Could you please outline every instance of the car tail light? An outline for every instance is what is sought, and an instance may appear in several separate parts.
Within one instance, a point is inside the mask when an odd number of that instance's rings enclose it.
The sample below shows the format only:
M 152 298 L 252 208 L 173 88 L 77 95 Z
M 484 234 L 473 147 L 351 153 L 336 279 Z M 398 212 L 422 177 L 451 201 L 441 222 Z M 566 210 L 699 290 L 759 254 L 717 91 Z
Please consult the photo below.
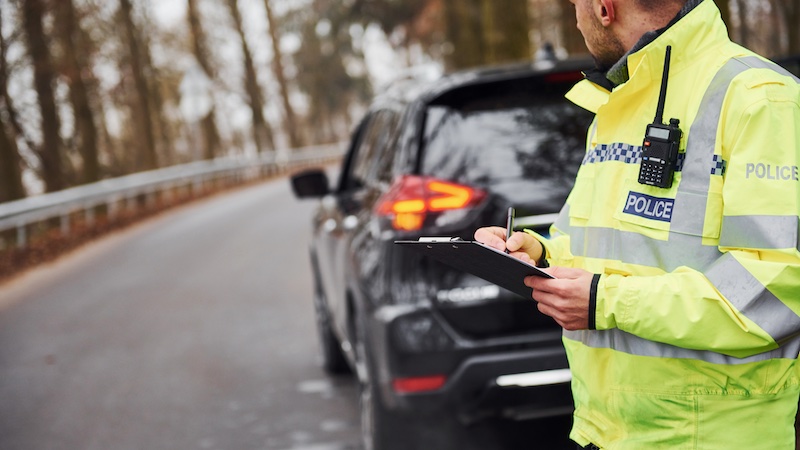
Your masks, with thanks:
M 412 231 L 421 229 L 428 214 L 461 209 L 473 206 L 481 201 L 485 196 L 485 192 L 475 188 L 429 177 L 407 175 L 400 178 L 378 202 L 377 214 L 391 218 L 393 228 L 400 230 Z
M 549 83 L 572 82 L 579 81 L 585 78 L 584 74 L 579 71 L 573 71 L 571 72 L 566 72 L 549 74 L 544 77 L 545 82 Z
M 398 378 L 393 380 L 393 388 L 396 393 L 416 393 L 436 390 L 441 388 L 445 384 L 447 379 L 445 375 L 434 375 L 430 376 L 405 378 Z

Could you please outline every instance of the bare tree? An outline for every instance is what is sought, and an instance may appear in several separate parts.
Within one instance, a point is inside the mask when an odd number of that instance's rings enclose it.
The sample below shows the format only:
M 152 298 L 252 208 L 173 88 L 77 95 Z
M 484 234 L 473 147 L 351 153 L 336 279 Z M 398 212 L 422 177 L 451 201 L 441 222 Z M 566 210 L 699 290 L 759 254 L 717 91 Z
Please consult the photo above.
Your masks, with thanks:
M 800 0 L 772 0 L 773 5 L 777 11 L 777 15 L 783 19 L 783 28 L 787 34 L 787 47 L 785 53 L 793 55 L 800 54 Z
M 532 55 L 529 34 L 528 3 L 517 0 L 482 0 L 478 2 L 465 2 L 457 0 L 445 0 L 445 12 L 447 27 L 447 38 L 451 51 L 446 57 L 446 64 L 449 69 L 462 69 L 482 65 L 505 63 L 530 59 Z
M 55 101 L 53 85 L 55 80 L 55 73 L 43 25 L 43 20 L 46 12 L 45 3 L 41 0 L 25 0 L 21 5 L 23 16 L 23 22 L 28 45 L 28 50 L 34 69 L 34 86 L 37 93 L 41 119 L 42 144 L 39 153 L 42 166 L 42 175 L 46 190 L 50 192 L 59 190 L 65 187 L 60 134 L 60 122 Z
M 18 146 L 13 132 L 8 130 L 6 126 L 6 119 L 11 122 L 13 128 L 16 115 L 8 90 L 9 66 L 7 58 L 7 43 L 3 34 L 3 5 L 0 5 L 0 97 L 2 100 L 5 114 L 0 115 L 0 202 L 3 202 L 23 198 L 26 194 L 22 181 L 22 169 Z
M 91 182 L 100 180 L 100 171 L 97 146 L 98 134 L 93 112 L 91 108 L 84 74 L 91 72 L 91 67 L 85 53 L 86 49 L 78 43 L 81 35 L 79 20 L 74 9 L 73 0 L 60 0 L 55 3 L 60 20 L 56 22 L 58 29 L 62 55 L 63 74 L 67 81 L 70 92 L 70 100 L 74 114 L 79 148 L 83 163 L 82 182 Z
M 132 6 L 130 0 L 120 0 L 119 12 L 128 48 L 130 58 L 128 68 L 133 79 L 135 94 L 136 117 L 135 122 L 140 130 L 137 134 L 141 139 L 137 161 L 137 168 L 143 170 L 158 168 L 158 162 L 155 141 L 150 100 L 150 94 L 146 77 L 143 68 L 143 54 L 133 18 Z
M 499 64 L 525 60 L 531 58 L 531 48 L 529 34 L 529 24 L 528 7 L 526 2 L 517 0 L 482 0 L 481 5 L 483 21 L 483 36 L 486 54 L 483 59 L 484 64 Z
M 478 5 L 474 2 L 467 2 L 460 0 L 445 0 L 445 9 L 446 33 L 450 51 L 445 56 L 445 62 L 448 69 L 454 70 L 478 66 L 483 64 L 485 51 L 485 43 L 482 38 L 482 20 Z
M 21 169 L 18 149 L 16 143 L 6 130 L 5 124 L 0 121 L 0 202 L 4 202 L 22 198 L 26 195 L 23 186 L 21 176 Z
M 730 3 L 730 0 L 714 0 L 720 10 L 721 16 L 724 22 L 728 27 L 730 36 L 730 28 L 732 23 Z
M 307 120 L 309 124 L 308 135 L 313 143 L 329 142 L 346 138 L 353 122 L 353 107 L 367 102 L 372 93 L 366 72 L 347 72 L 346 61 L 352 64 L 365 61 L 362 51 L 352 31 L 362 29 L 364 19 L 363 11 L 353 10 L 358 3 L 351 6 L 345 2 L 333 0 L 314 0 L 310 7 L 295 11 L 284 18 L 286 27 L 298 33 L 301 38 L 301 45 L 292 58 L 297 70 L 296 84 L 299 89 L 310 98 Z
M 251 52 L 247 42 L 243 27 L 241 15 L 238 8 L 237 0 L 227 0 L 228 7 L 236 30 L 240 38 L 245 74 L 245 90 L 247 94 L 252 113 L 253 131 L 253 137 L 257 148 L 260 153 L 268 148 L 275 150 L 275 145 L 272 130 L 264 116 L 263 110 L 264 106 L 261 88 L 259 86 Z
M 577 27 L 575 12 L 573 6 L 565 2 L 560 2 L 561 16 L 560 24 L 562 37 L 561 42 L 564 49 L 570 54 L 575 54 L 588 53 L 584 40 Z
M 290 101 L 289 94 L 288 83 L 285 76 L 282 59 L 283 56 L 279 46 L 280 40 L 277 24 L 271 8 L 269 0 L 264 0 L 268 22 L 269 31 L 273 50 L 273 71 L 280 88 L 284 112 L 285 126 L 291 147 L 296 148 L 301 147 L 302 143 L 296 121 L 295 113 Z
M 156 142 L 156 158 L 160 166 L 165 166 L 173 163 L 172 139 L 171 128 L 172 124 L 164 114 L 164 106 L 165 102 L 163 91 L 174 91 L 174 87 L 164 86 L 168 78 L 163 70 L 154 64 L 150 50 L 154 39 L 162 39 L 161 35 L 148 16 L 145 9 L 143 16 L 143 24 L 133 29 L 140 44 L 142 58 L 141 63 L 149 96 L 147 98 L 152 113 L 150 120 Z M 156 32 L 149 31 L 152 27 Z
M 209 79 L 213 79 L 215 73 L 207 46 L 206 38 L 197 6 L 197 0 L 188 0 L 188 7 L 187 14 L 192 38 L 192 42 L 194 55 L 198 63 Z M 221 145 L 221 141 L 215 118 L 215 109 L 213 105 L 208 114 L 201 119 L 201 126 L 204 136 L 204 152 L 203 154 L 205 159 L 213 159 L 219 152 Z

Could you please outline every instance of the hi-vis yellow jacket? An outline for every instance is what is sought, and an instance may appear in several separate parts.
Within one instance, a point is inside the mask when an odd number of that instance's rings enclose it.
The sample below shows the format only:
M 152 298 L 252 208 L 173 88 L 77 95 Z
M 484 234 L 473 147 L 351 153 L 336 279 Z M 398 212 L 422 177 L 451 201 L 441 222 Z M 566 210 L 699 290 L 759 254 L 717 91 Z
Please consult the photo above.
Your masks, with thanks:
M 644 48 L 628 56 L 629 80 L 610 92 L 584 79 L 567 96 L 596 115 L 587 137 L 587 153 L 568 199 L 547 240 L 541 237 L 550 264 L 582 268 L 596 274 L 592 298 L 590 330 L 563 333 L 573 376 L 574 426 L 570 437 L 582 445 L 593 443 L 604 449 L 794 449 L 794 421 L 800 389 L 797 360 L 800 345 L 800 173 L 800 82 L 778 66 L 730 42 L 714 2 L 705 0 Z M 654 119 L 667 44 L 673 46 L 664 119 L 679 118 L 682 131 L 679 164 L 671 189 L 640 185 L 637 180 L 645 128 Z

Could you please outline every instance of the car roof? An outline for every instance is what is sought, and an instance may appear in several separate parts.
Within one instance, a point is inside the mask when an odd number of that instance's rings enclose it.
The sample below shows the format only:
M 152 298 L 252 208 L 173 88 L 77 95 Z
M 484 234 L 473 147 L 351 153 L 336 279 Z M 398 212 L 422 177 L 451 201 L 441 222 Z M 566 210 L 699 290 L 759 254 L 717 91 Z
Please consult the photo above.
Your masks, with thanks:
M 465 87 L 504 81 L 538 77 L 556 73 L 581 71 L 593 66 L 592 58 L 588 57 L 576 57 L 558 60 L 546 60 L 523 63 L 482 67 L 454 72 L 440 76 L 432 75 L 431 71 L 422 70 L 410 73 L 397 79 L 385 88 L 375 98 L 372 104 L 395 103 L 410 103 L 416 101 L 430 103 L 448 92 Z

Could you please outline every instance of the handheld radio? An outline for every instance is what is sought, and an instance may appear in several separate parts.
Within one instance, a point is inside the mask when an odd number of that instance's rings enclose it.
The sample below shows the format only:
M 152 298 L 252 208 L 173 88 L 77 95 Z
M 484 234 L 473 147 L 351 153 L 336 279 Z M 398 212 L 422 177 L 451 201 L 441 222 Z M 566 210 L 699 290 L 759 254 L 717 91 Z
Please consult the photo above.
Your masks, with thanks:
M 679 119 L 671 118 L 668 125 L 662 123 L 666 93 L 671 52 L 671 46 L 667 46 L 660 92 L 654 122 L 647 127 L 642 149 L 642 159 L 638 179 L 638 183 L 663 188 L 668 188 L 672 186 L 674 173 L 677 163 L 679 146 L 682 133 L 679 127 Z

